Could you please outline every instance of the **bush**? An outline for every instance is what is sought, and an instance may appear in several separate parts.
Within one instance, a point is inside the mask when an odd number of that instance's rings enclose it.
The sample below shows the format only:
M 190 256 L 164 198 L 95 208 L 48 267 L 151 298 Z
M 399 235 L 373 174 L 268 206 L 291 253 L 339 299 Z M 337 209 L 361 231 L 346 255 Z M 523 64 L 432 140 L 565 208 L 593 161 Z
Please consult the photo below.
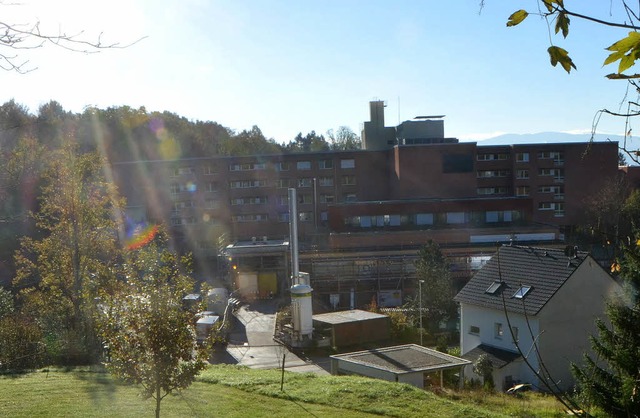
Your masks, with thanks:
M 45 364 L 46 358 L 46 353 L 42 338 L 42 334 L 40 328 L 33 322 L 28 319 L 19 317 L 16 315 L 8 315 L 0 319 L 0 370 L 5 371 L 12 370 L 22 370 L 33 369 L 41 367 Z

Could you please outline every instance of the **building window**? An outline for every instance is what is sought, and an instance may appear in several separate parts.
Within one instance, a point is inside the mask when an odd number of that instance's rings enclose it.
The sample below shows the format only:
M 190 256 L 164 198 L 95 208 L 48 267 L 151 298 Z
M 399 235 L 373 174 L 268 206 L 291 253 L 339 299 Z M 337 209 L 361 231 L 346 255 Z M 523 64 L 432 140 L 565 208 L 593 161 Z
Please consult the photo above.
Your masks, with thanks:
M 420 213 L 416 215 L 416 224 L 419 225 L 433 225 L 434 219 L 433 214 L 431 213 Z
M 298 170 L 310 170 L 311 168 L 311 162 L 309 161 L 298 161 L 296 164 L 297 171 Z
M 346 202 L 355 202 L 357 201 L 357 197 L 356 194 L 351 193 L 349 194 L 345 194 L 344 197 L 343 201 Z
M 447 212 L 446 215 L 446 223 L 449 224 L 461 224 L 465 223 L 465 212 Z
M 310 212 L 299 212 L 299 221 L 302 222 L 312 222 L 313 220 L 313 213 L 309 211 Z
M 516 189 L 516 196 L 521 197 L 525 196 L 529 196 L 529 186 L 517 186 Z
M 268 220 L 268 214 L 242 214 L 240 215 L 236 215 L 232 216 L 232 221 L 237 223 L 252 222 L 264 222 Z
M 319 180 L 319 186 L 324 187 L 333 186 L 334 184 L 334 179 L 331 177 L 320 177 Z
M 312 187 L 313 183 L 313 179 L 311 178 L 302 178 L 298 179 L 298 187 L 303 188 Z
M 324 194 L 320 194 L 320 199 L 319 197 L 320 203 L 334 203 L 334 199 L 335 200 L 333 195 Z
M 564 153 L 559 151 L 540 151 L 538 154 L 538 159 L 553 159 L 555 163 L 563 163 L 564 161 Z
M 341 169 L 351 169 L 355 168 L 355 160 L 353 159 L 342 159 L 340 163 Z
M 477 177 L 480 178 L 484 178 L 503 177 L 507 177 L 509 173 L 509 170 L 479 170 L 477 173 Z
M 264 170 L 266 166 L 264 163 L 244 163 L 240 164 L 231 164 L 229 168 L 231 172 L 232 171 L 247 171 L 260 170 Z
M 275 163 L 274 167 L 276 171 L 288 171 L 290 166 L 288 162 L 278 162 L 276 163 Z
M 555 198 L 559 199 L 563 199 L 564 197 L 564 186 L 559 186 L 555 185 L 553 186 L 540 186 L 538 190 L 539 193 L 553 193 Z
M 494 337 L 497 339 L 502 339 L 504 331 L 503 329 L 503 325 L 500 323 L 494 323 Z
M 329 160 L 331 159 L 327 160 L 321 160 L 318 162 L 319 166 L 319 169 L 332 169 L 333 167 L 333 160 Z
M 469 328 L 469 334 L 478 335 L 480 334 L 480 328 L 477 326 L 471 325 Z
M 266 180 L 243 180 L 241 181 L 234 181 L 230 182 L 230 188 L 234 189 L 237 188 L 253 188 L 266 187 Z
M 506 194 L 507 192 L 507 188 L 505 187 L 481 187 L 477 189 L 477 194 L 482 195 L 487 195 Z
M 482 154 L 478 154 L 477 156 L 477 160 L 480 161 L 490 161 L 503 160 L 507 160 L 509 156 L 507 153 L 486 153 Z
M 552 202 L 540 202 L 538 205 L 538 210 L 545 211 L 554 211 L 554 216 L 557 217 L 563 217 L 565 214 L 564 203 Z
M 320 214 L 321 221 L 323 222 L 327 222 L 328 220 L 328 212 L 326 211 L 322 211 Z
M 312 196 L 309 194 L 299 194 L 298 196 L 298 200 L 300 204 L 311 204 L 312 202 Z
M 218 190 L 218 183 L 216 182 L 208 182 L 205 187 L 205 191 L 208 192 L 217 192 Z
M 529 162 L 529 153 L 527 152 L 516 153 L 516 161 L 519 162 Z
M 289 200 L 288 199 L 288 195 L 280 195 L 278 196 L 277 197 L 277 204 L 281 206 L 286 205 L 288 205 Z
M 542 176 L 546 176 L 553 177 L 555 181 L 559 181 L 560 182 L 564 180 L 564 170 L 559 168 L 543 168 L 539 169 L 539 175 Z
M 279 213 L 278 216 L 278 222 L 289 222 L 289 213 L 287 212 L 285 213 Z
M 356 177 L 353 175 L 344 175 L 346 176 L 342 176 L 342 185 L 356 185 Z
M 203 167 L 203 171 L 204 175 L 212 175 L 217 173 L 217 170 L 215 166 L 211 165 L 207 165 Z
M 279 188 L 287 188 L 291 187 L 291 179 L 279 179 L 277 180 L 276 181 L 276 187 Z
M 205 199 L 205 208 L 210 209 L 216 209 L 218 206 L 217 201 L 213 199 Z
M 529 179 L 529 170 L 524 169 L 520 169 L 516 171 L 516 178 L 519 179 Z

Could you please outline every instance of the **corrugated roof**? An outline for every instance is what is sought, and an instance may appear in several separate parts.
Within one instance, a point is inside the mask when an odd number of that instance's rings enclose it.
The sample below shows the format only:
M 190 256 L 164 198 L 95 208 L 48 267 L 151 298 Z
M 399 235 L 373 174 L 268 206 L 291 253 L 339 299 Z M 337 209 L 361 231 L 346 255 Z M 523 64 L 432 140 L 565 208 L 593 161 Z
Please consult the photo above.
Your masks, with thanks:
M 408 345 L 395 346 L 369 350 L 330 356 L 331 358 L 363 365 L 374 368 L 389 371 L 398 374 L 420 371 L 432 371 L 457 367 L 471 363 L 470 361 L 433 350 L 428 348 L 413 344 L 406 344 Z
M 527 247 L 519 246 L 502 246 L 496 254 L 483 266 L 454 298 L 458 302 L 502 310 L 504 302 L 508 311 L 522 313 L 524 308 L 528 315 L 536 315 L 588 256 L 586 252 L 578 252 L 572 257 L 566 256 L 564 250 Z M 531 287 L 522 299 L 513 296 L 522 285 Z M 487 290 L 494 284 L 498 284 L 502 282 L 497 291 L 488 294 Z

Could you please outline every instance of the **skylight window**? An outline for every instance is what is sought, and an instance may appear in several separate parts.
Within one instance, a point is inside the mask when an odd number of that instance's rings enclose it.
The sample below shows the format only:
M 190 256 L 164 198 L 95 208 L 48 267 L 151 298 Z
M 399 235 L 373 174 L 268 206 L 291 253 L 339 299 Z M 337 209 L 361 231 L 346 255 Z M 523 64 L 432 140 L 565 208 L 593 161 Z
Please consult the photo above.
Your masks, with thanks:
M 494 281 L 485 291 L 485 293 L 492 294 L 496 294 L 501 287 L 504 283 L 505 282 L 498 281 Z
M 514 293 L 513 298 L 522 299 L 524 298 L 531 289 L 533 287 L 529 286 L 523 285 Z

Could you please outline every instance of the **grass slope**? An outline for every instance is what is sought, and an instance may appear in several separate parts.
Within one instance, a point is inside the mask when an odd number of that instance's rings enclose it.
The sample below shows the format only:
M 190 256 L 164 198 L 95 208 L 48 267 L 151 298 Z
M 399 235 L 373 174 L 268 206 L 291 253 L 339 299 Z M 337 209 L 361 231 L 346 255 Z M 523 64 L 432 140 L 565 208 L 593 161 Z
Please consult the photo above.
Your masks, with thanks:
M 532 395 L 520 400 L 500 395 L 458 395 L 458 399 L 452 399 L 404 385 L 357 377 L 319 376 L 311 374 L 285 373 L 284 391 L 280 391 L 280 372 L 276 370 L 252 370 L 240 367 L 220 365 L 208 368 L 191 387 L 175 395 L 168 396 L 162 403 L 162 416 L 167 417 L 314 417 L 366 417 L 381 416 L 404 417 L 439 417 L 562 416 L 561 410 L 556 403 L 540 395 Z M 36 372 L 12 377 L 8 376 L 0 377 L 0 417 L 110 417 L 153 416 L 155 403 L 151 400 L 144 400 L 139 397 L 139 388 L 117 383 L 108 374 L 76 369 L 71 371 Z

